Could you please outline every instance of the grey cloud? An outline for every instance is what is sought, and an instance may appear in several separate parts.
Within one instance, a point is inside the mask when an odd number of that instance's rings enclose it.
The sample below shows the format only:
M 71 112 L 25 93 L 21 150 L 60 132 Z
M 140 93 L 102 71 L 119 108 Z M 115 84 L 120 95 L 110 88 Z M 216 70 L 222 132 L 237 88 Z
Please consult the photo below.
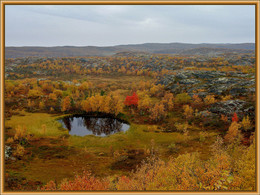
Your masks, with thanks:
M 255 33 L 255 29 L 254 7 L 238 5 L 234 6 L 220 5 L 213 6 L 175 5 L 162 6 L 150 5 L 120 5 L 115 6 L 101 5 L 103 6 L 89 5 L 74 6 L 66 5 L 61 6 L 33 5 L 29 6 L 8 5 L 6 8 L 6 46 L 22 46 L 26 45 L 45 46 L 70 45 L 112 45 L 133 43 L 156 42 L 189 42 L 193 43 L 210 42 L 214 43 L 221 42 L 254 42 Z

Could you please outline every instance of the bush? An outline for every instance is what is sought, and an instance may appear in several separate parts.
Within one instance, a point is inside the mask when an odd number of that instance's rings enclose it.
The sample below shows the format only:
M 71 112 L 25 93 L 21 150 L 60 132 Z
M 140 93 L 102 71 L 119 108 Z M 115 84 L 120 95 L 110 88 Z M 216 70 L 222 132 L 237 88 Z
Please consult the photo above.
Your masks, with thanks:
M 24 155 L 25 151 L 24 147 L 19 144 L 18 144 L 15 151 L 14 151 L 13 155 L 19 158 L 20 158 Z
M 23 129 L 21 126 L 17 126 L 15 130 L 14 140 L 21 140 L 21 139 L 26 137 L 26 128 L 24 125 Z
M 168 147 L 169 151 L 172 152 L 176 152 L 177 150 L 176 144 L 175 143 L 171 143 Z
M 239 124 L 235 121 L 233 121 L 230 126 L 226 135 L 225 134 L 225 138 L 224 136 L 226 142 L 231 143 L 237 140 L 239 140 L 241 135 L 240 136 L 239 128 Z
M 183 105 L 184 115 L 186 119 L 188 119 L 192 118 L 194 110 L 193 112 L 193 110 L 191 106 L 187 105 Z
M 205 104 L 207 105 L 212 104 L 216 102 L 215 97 L 214 95 L 207 95 L 204 100 Z
M 178 131 L 183 133 L 187 131 L 188 125 L 187 121 L 186 123 L 175 123 L 175 126 L 177 130 Z
M 201 161 L 198 153 L 193 153 L 191 154 L 185 154 L 181 155 L 175 158 L 170 159 L 167 164 L 159 159 L 153 158 L 148 159 L 148 161 L 143 163 L 137 170 L 128 177 L 124 176 L 120 177 L 116 186 L 118 190 L 230 190 L 239 189 L 241 184 L 240 179 L 233 175 L 231 171 L 230 164 L 230 160 L 228 156 L 224 153 L 219 155 L 215 155 L 213 158 L 206 162 Z
M 56 185 L 55 182 L 51 181 L 41 188 L 41 190 L 49 191 L 50 190 L 59 190 L 72 191 L 95 190 L 108 190 L 109 188 L 109 184 L 108 180 L 104 180 L 98 179 L 90 174 L 89 172 L 85 172 L 84 170 L 83 175 L 76 175 L 74 179 L 75 180 L 63 180 L 59 186 Z
M 248 116 L 246 116 L 246 118 L 245 116 L 240 124 L 243 130 L 248 131 L 250 129 L 251 129 L 252 126 Z
M 6 144 L 12 144 L 14 141 L 13 137 L 9 137 L 6 141 Z
M 186 93 L 180 93 L 182 94 L 177 94 L 175 98 L 175 103 L 180 104 L 186 104 L 190 102 L 191 102 L 191 97 Z

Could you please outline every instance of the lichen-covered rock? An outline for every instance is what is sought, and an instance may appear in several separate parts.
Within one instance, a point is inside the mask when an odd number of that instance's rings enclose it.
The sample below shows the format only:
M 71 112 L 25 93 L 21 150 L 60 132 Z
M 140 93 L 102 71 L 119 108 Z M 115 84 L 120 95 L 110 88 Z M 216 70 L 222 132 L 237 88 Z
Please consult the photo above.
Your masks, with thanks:
M 215 113 L 219 115 L 223 114 L 224 115 L 228 117 L 232 117 L 234 113 L 237 113 L 237 115 L 241 116 L 245 115 L 243 113 L 246 108 L 245 109 L 246 102 L 242 100 L 236 99 L 238 100 L 229 100 L 215 103 L 214 105 L 213 103 L 209 109 L 210 112 Z
M 249 93 L 255 93 L 254 87 L 255 83 L 254 77 L 249 80 L 249 74 L 238 72 L 232 72 L 210 71 L 197 71 L 193 70 L 191 71 L 177 70 L 174 75 L 167 75 L 160 79 L 156 84 L 162 84 L 173 93 L 182 93 L 186 92 L 192 96 L 195 94 L 197 94 L 203 90 L 201 97 L 204 97 L 209 94 L 218 95 L 227 95 L 229 94 L 233 96 L 245 96 Z
M 245 88 L 233 88 L 229 91 L 230 95 L 235 96 L 242 96 L 248 93 L 249 90 Z
M 179 80 L 179 84 L 190 85 L 194 85 L 200 83 L 201 83 L 201 81 L 197 79 L 184 79 L 180 81 Z

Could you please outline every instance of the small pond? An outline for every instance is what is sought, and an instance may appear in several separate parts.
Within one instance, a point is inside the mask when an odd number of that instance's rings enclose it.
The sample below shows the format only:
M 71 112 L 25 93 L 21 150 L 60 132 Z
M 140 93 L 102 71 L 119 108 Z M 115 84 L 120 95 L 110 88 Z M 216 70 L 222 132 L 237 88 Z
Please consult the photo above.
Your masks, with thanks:
M 128 130 L 130 126 L 130 125 L 123 121 L 119 119 L 106 117 L 83 116 L 71 116 L 69 117 L 65 117 L 59 120 L 58 121 L 62 124 L 63 128 L 68 129 L 70 135 L 75 135 L 80 136 L 91 135 L 102 136 L 102 137 L 113 134 L 119 132 L 124 132 Z

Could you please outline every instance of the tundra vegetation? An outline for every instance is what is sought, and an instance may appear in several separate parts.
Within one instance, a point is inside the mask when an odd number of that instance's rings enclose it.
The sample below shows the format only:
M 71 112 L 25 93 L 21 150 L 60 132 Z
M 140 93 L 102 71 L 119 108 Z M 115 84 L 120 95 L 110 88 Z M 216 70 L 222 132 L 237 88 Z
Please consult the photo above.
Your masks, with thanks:
M 5 145 L 5 174 L 4 182 L 6 191 L 101 190 L 245 190 L 252 191 L 256 190 L 255 105 L 255 59 L 252 53 L 243 54 L 231 53 L 218 55 L 214 57 L 196 55 L 190 56 L 153 54 L 125 52 L 116 55 L 103 57 L 37 57 L 7 58 L 5 62 L 5 129 L 4 133 Z M 82 136 L 70 135 L 68 130 L 63 128 L 58 119 L 76 114 L 97 116 L 107 115 L 127 121 L 130 125 L 130 130 L 103 137 L 92 135 Z

